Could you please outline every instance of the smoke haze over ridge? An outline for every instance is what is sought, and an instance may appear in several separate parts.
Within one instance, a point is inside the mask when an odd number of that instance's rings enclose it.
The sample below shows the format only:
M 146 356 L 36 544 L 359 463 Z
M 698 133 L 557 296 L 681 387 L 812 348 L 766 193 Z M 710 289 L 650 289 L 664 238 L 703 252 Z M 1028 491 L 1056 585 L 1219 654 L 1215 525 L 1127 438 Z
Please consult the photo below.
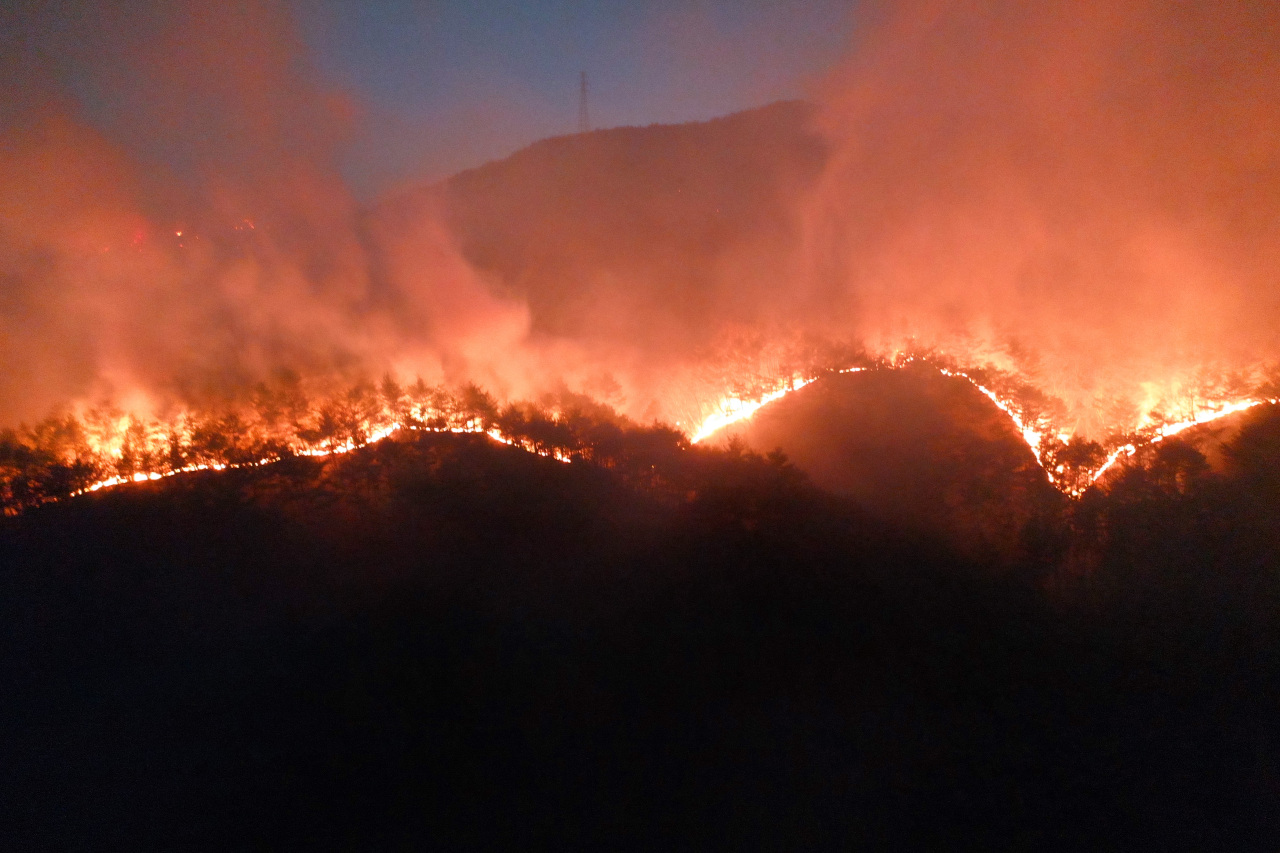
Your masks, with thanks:
M 0 421 L 37 418 L 59 403 L 106 398 L 144 403 L 239 387 L 278 370 L 479 382 L 503 396 L 538 393 L 563 381 L 589 393 L 617 386 L 616 401 L 635 416 L 676 418 L 683 409 L 664 401 L 688 385 L 723 391 L 725 340 L 786 347 L 805 336 L 866 343 L 875 351 L 928 345 L 1018 370 L 1067 402 L 1070 421 L 1088 434 L 1201 380 L 1253 368 L 1280 355 L 1280 162 L 1280 14 L 1265 4 L 1125 3 L 908 2 L 860 5 L 856 41 L 841 64 L 812 88 L 813 111 L 773 112 L 754 125 L 713 123 L 658 139 L 659 128 L 554 141 L 582 146 L 562 172 L 512 190 L 504 221 L 467 220 L 464 208 L 491 190 L 466 177 L 403 202 L 361 204 L 340 173 L 339 156 L 365 109 L 355 95 L 319 83 L 285 7 L 247 2 L 208 12 L 189 5 L 135 12 L 75 12 L 63 32 L 28 39 L 7 100 L 0 179 Z M 115 115 L 114 138 L 94 128 L 47 79 L 68 52 L 87 73 L 65 85 L 92 91 Z M 475 235 L 502 231 L 540 204 L 542 235 L 493 248 Z M 585 196 L 581 179 L 612 170 L 617 182 Z M 767 122 L 795 123 L 794 131 L 760 131 Z
M 1280 353 L 1280 112 L 1280 11 L 1264 3 L 1168 3 L 1128 0 L 1089 3 L 921 2 L 873 4 L 852 56 L 820 87 L 821 126 L 834 151 L 808 213 L 806 296 L 826 310 L 839 306 L 841 329 L 890 346 L 910 340 L 954 350 L 1000 351 L 1066 399 L 1078 417 L 1118 395 L 1140 404 L 1145 382 L 1189 382 L 1196 368 L 1239 369 Z
M 80 9 L 64 37 L 93 74 L 77 85 L 96 87 L 135 143 L 127 150 L 80 118 L 67 101 L 20 105 L 5 129 L 0 173 L 0 261 L 5 279 L 0 418 L 36 417 L 51 406 L 79 398 L 189 394 L 231 389 L 281 368 L 311 372 L 380 371 L 403 362 L 432 379 L 462 372 L 485 378 L 485 364 L 472 361 L 477 335 L 498 346 L 480 362 L 521 338 L 525 312 L 492 297 L 451 250 L 448 235 L 429 220 L 385 252 L 337 167 L 336 155 L 360 109 L 349 97 L 314 85 L 288 15 L 272 4 L 245 2 L 228 7 L 158 6 L 111 12 Z M 139 157 L 151 140 L 157 156 Z

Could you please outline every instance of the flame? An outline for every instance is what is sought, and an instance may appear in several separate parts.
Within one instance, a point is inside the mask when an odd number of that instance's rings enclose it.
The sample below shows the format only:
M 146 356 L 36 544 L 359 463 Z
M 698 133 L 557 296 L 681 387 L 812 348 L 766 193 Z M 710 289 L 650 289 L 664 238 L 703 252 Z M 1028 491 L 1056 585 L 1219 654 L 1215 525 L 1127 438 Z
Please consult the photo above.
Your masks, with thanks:
M 1274 404 L 1280 401 L 1274 398 L 1265 399 L 1247 399 L 1234 402 L 1208 406 L 1197 411 L 1190 419 L 1165 425 L 1158 428 L 1156 437 L 1152 438 L 1153 443 L 1175 435 L 1191 427 L 1211 421 L 1264 404 Z
M 946 376 L 957 377 L 964 379 L 993 402 L 996 406 L 1008 416 L 1035 457 L 1038 465 L 1045 468 L 1040 448 L 1044 433 L 1027 424 L 1022 413 L 1009 401 L 1002 399 L 989 389 L 976 381 L 966 373 L 958 371 L 952 371 L 945 368 L 939 368 L 940 373 Z M 1045 470 L 1053 481 L 1052 472 Z
M 1280 398 L 1244 399 L 1243 400 L 1207 406 L 1199 410 L 1190 419 L 1158 426 L 1146 444 L 1155 444 L 1195 426 L 1211 422 L 1218 419 L 1262 405 L 1274 405 L 1280 403 Z M 1139 450 L 1136 444 L 1127 444 L 1112 451 L 1103 465 L 1091 474 L 1090 483 L 1096 482 L 1123 456 L 1132 456 Z
M 326 457 L 345 454 L 360 448 L 375 444 L 402 430 L 418 432 L 464 434 L 483 434 L 500 443 L 564 463 L 572 462 L 574 455 L 559 448 L 547 450 L 535 447 L 532 443 L 504 435 L 495 428 L 487 430 L 480 427 L 432 428 L 394 423 L 370 433 L 366 441 L 359 443 L 348 440 L 331 446 L 301 447 L 292 451 L 294 456 L 314 457 Z M 130 476 L 114 476 L 100 480 L 71 493 L 72 497 L 116 486 L 164 479 L 176 475 L 210 470 L 217 471 L 262 467 L 280 461 L 282 457 L 268 456 L 251 462 L 235 463 L 200 463 L 163 471 L 138 472 Z
M 717 411 L 705 418 L 690 438 L 691 443 L 698 443 L 721 429 L 732 424 L 752 417 L 760 408 L 812 383 L 817 377 L 793 377 L 780 386 L 755 399 L 745 400 L 737 396 L 727 396 L 721 399 L 716 407 Z
M 1132 456 L 1137 452 L 1137 446 L 1133 444 L 1127 444 L 1111 452 L 1104 463 L 1095 471 L 1090 475 L 1089 480 L 1090 485 L 1097 481 L 1102 475 L 1114 465 L 1121 455 Z M 1072 496 L 1078 496 L 1077 493 Z
M 493 441 L 564 463 L 593 455 L 588 447 L 563 447 L 522 434 L 509 434 L 473 413 L 456 398 L 439 389 L 426 397 L 391 396 L 365 410 L 366 417 L 346 427 L 342 436 L 308 441 L 303 436 L 320 432 L 293 422 L 293 429 L 257 426 L 258 446 L 275 448 L 256 459 L 237 459 L 223 446 L 208 447 L 197 440 L 201 421 L 186 413 L 166 425 L 141 422 L 118 412 L 90 413 L 82 418 L 83 444 L 92 453 L 88 463 L 97 470 L 116 471 L 71 493 L 72 497 L 132 483 L 155 481 L 180 474 L 266 466 L 288 456 L 326 457 L 344 454 L 386 439 L 401 431 L 484 435 Z M 765 385 L 757 396 L 747 396 L 740 391 L 724 394 L 690 434 L 690 444 L 698 444 L 728 426 L 752 418 L 760 409 L 827 376 L 877 370 L 902 370 L 913 364 L 934 369 L 941 375 L 968 383 L 1006 416 L 1051 484 L 1072 498 L 1079 498 L 1123 458 L 1193 427 L 1265 404 L 1280 403 L 1276 398 L 1247 398 L 1204 403 L 1181 410 L 1182 420 L 1172 421 L 1150 410 L 1142 414 L 1138 428 L 1113 439 L 1102 458 L 1103 447 L 1095 445 L 1101 460 L 1094 469 L 1062 458 L 1074 432 L 1057 427 L 1046 414 L 1032 416 L 1016 397 L 1030 386 L 1004 383 L 1013 391 L 1001 394 L 999 372 L 995 384 L 978 378 L 986 369 L 960 368 L 938 356 L 896 353 L 869 366 L 851 366 L 788 376 Z M 541 413 L 555 424 L 562 421 L 563 413 L 555 409 Z M 47 496 L 34 498 L 37 503 L 57 499 Z M 321 417 L 312 409 L 305 417 Z
M 1071 497 L 1078 498 L 1122 458 L 1134 456 L 1140 447 L 1154 444 L 1194 427 L 1265 404 L 1280 404 L 1280 398 L 1249 398 L 1211 403 L 1196 409 L 1189 418 L 1152 427 L 1155 422 L 1153 413 L 1149 410 L 1143 413 L 1138 423 L 1142 436 L 1113 448 L 1097 469 L 1081 471 L 1085 484 L 1082 488 L 1073 484 L 1078 481 L 1066 464 L 1046 465 L 1045 452 L 1048 447 L 1068 445 L 1072 432 L 1057 429 L 1044 417 L 1033 419 L 1013 400 L 1002 396 L 964 371 L 935 364 L 928 359 L 895 351 L 879 369 L 899 370 L 914 364 L 924 364 L 935 368 L 940 374 L 965 381 L 985 396 L 1008 418 L 1051 484 Z M 792 378 L 778 388 L 756 398 L 745 400 L 736 395 L 726 395 L 715 405 L 715 411 L 702 422 L 691 438 L 692 443 L 701 442 L 725 427 L 750 418 L 763 407 L 816 381 L 819 375 Z M 832 372 L 844 374 L 869 370 L 864 367 L 849 367 Z
M 349 437 L 341 441 L 326 440 L 315 443 L 300 441 L 289 442 L 287 455 L 315 458 L 341 455 L 382 441 L 401 431 L 461 434 L 483 434 L 497 442 L 564 463 L 572 462 L 575 457 L 573 452 L 558 448 L 544 448 L 519 437 L 506 435 L 495 427 L 486 428 L 478 418 L 470 418 L 462 422 L 444 426 L 428 426 L 434 422 L 446 423 L 456 418 L 443 409 L 418 405 L 410 408 L 409 413 L 415 422 L 392 421 L 385 408 L 378 423 L 365 419 L 357 427 L 362 440 Z M 216 471 L 262 467 L 280 461 L 284 456 L 272 454 L 247 462 L 197 462 L 170 469 L 145 471 L 105 477 L 71 493 L 73 497 L 127 484 L 161 480 L 177 475 L 211 470 Z M 97 431 L 101 434 L 89 438 L 87 443 L 98 457 L 119 463 L 125 456 L 125 434 L 134 423 L 129 415 L 105 418 Z M 163 446 L 172 437 L 167 433 L 157 430 L 147 437 L 152 446 Z

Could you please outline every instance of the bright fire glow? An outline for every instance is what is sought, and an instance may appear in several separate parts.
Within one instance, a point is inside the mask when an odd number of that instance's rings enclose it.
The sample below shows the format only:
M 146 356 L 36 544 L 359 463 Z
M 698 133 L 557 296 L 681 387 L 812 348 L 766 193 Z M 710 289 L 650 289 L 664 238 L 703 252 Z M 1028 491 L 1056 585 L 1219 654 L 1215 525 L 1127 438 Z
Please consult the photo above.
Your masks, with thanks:
M 1103 477 L 1120 459 L 1134 456 L 1142 446 L 1150 446 L 1191 428 L 1280 399 L 1242 399 L 1206 404 L 1191 410 L 1190 416 L 1156 425 L 1159 415 L 1144 413 L 1139 430 L 1120 436 L 1095 468 L 1064 460 L 1072 432 L 1058 428 L 1043 415 L 1032 418 L 1020 404 L 982 383 L 970 372 L 938 364 L 930 358 L 898 355 L 874 368 L 857 366 L 809 375 L 796 374 L 777 382 L 754 398 L 738 393 L 726 394 L 691 434 L 690 443 L 699 443 L 728 426 L 750 419 L 763 407 L 809 385 L 825 375 L 855 373 L 873 369 L 898 370 L 917 363 L 937 370 L 940 374 L 969 383 L 1005 414 L 1051 483 L 1070 497 L 1077 497 Z M 359 428 L 341 440 L 333 438 L 310 442 L 294 436 L 281 449 L 251 461 L 225 461 L 198 453 L 184 465 L 171 468 L 153 460 L 165 458 L 163 449 L 193 429 L 184 419 L 164 427 L 154 423 L 133 439 L 134 452 L 143 446 L 160 470 L 142 470 L 105 477 L 73 493 L 77 495 L 131 483 L 154 481 L 189 472 L 266 466 L 285 456 L 325 457 L 343 454 L 381 441 L 401 430 L 482 435 L 500 443 L 565 463 L 591 451 L 565 449 L 521 435 L 508 435 L 470 415 L 420 402 L 394 414 L 389 406 L 359 423 Z M 115 413 L 95 419 L 87 440 L 97 458 L 107 460 L 110 469 L 126 458 L 126 432 L 141 429 L 130 417 Z
M 1161 426 L 1158 430 L 1158 435 L 1151 440 L 1156 443 L 1164 438 L 1173 436 L 1191 427 L 1218 419 L 1222 417 L 1252 408 L 1258 405 L 1269 403 L 1276 403 L 1277 399 L 1248 399 L 1235 402 L 1220 404 L 1206 407 L 1196 412 L 1190 419 Z
M 495 428 L 487 430 L 474 421 L 459 427 L 437 428 L 403 424 L 396 422 L 369 432 L 366 440 L 358 444 L 351 440 L 334 444 L 326 443 L 316 446 L 302 446 L 293 449 L 293 456 L 325 457 L 349 453 L 355 449 L 382 441 L 400 430 L 423 432 L 463 434 L 483 434 L 500 443 L 564 463 L 572 462 L 573 455 L 558 448 L 542 449 L 529 442 L 506 436 Z M 141 472 L 128 476 L 114 476 L 97 481 L 71 494 L 72 497 L 126 484 L 160 480 L 180 474 L 211 470 L 218 471 L 266 466 L 280 461 L 280 457 L 265 457 L 250 462 L 238 463 L 207 463 L 193 464 L 161 472 Z
M 1057 430 L 1044 419 L 1031 420 L 1014 401 L 1004 398 L 963 371 L 932 365 L 943 375 L 964 380 L 985 396 L 1006 415 L 1051 483 L 1069 496 L 1078 497 L 1091 485 L 1095 483 L 1123 457 L 1132 457 L 1141 446 L 1154 444 L 1194 427 L 1261 405 L 1280 403 L 1278 398 L 1252 398 L 1210 404 L 1198 409 L 1187 419 L 1163 424 L 1154 429 L 1146 428 L 1144 437 L 1123 444 L 1111 450 L 1101 465 L 1092 471 L 1083 471 L 1086 485 L 1082 488 L 1072 484 L 1065 464 L 1058 464 L 1051 469 L 1045 462 L 1046 447 L 1055 444 L 1063 448 L 1071 439 L 1071 432 Z M 725 396 L 694 433 L 691 440 L 695 443 L 702 441 L 729 425 L 748 419 L 764 406 L 814 382 L 818 376 L 796 378 L 755 399 L 745 400 L 735 395 Z M 896 355 L 884 369 L 897 370 L 919 361 L 913 357 L 900 358 Z M 854 367 L 842 369 L 838 373 L 860 372 L 868 368 Z M 1145 413 L 1142 421 L 1150 424 L 1151 414 Z
M 1199 410 L 1189 419 L 1159 426 L 1147 443 L 1156 444 L 1166 438 L 1174 436 L 1192 427 L 1210 422 L 1260 405 L 1280 403 L 1280 399 L 1274 398 L 1265 399 L 1249 399 L 1228 403 L 1207 406 Z M 1110 453 L 1105 462 L 1090 476 L 1090 483 L 1095 482 L 1123 456 L 1133 456 L 1139 448 L 1133 444 L 1126 444 Z
M 744 400 L 736 396 L 727 396 L 720 401 L 715 412 L 706 418 L 690 438 L 691 443 L 697 443 L 729 425 L 750 418 L 761 408 L 769 403 L 780 399 L 793 391 L 800 389 L 815 381 L 814 377 L 803 378 L 797 376 L 773 390 L 755 399 Z
M 944 368 L 938 368 L 943 375 L 962 378 L 991 400 L 995 405 L 1009 417 L 1042 468 L 1044 467 L 1040 447 L 1044 432 L 1025 423 L 1023 415 L 1009 402 L 1001 399 L 994 392 L 977 382 L 964 372 L 954 372 Z M 1045 471 L 1053 481 L 1052 472 Z

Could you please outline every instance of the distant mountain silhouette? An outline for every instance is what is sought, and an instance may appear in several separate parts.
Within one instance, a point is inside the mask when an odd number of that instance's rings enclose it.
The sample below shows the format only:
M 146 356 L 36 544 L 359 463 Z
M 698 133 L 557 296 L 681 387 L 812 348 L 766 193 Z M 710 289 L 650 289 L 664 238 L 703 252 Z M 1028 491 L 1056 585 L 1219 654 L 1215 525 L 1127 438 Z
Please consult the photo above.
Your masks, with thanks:
M 407 223 L 423 210 L 442 212 L 467 260 L 498 290 L 528 300 L 536 332 L 606 340 L 617 338 L 660 346 L 696 344 L 710 319 L 725 321 L 772 301 L 797 235 L 793 200 L 817 179 L 826 158 L 825 145 L 807 126 L 812 109 L 802 102 L 784 102 L 706 122 L 618 128 L 540 141 L 506 159 L 461 173 L 440 185 L 394 199 L 380 214 Z

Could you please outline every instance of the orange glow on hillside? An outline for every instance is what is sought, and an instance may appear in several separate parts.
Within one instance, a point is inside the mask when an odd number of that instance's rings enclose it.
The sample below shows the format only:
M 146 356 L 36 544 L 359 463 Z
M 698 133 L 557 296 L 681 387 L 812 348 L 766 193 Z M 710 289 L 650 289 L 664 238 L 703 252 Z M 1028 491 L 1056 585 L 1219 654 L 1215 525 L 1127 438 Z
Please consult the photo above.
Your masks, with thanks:
M 1065 462 L 1051 466 L 1046 463 L 1046 452 L 1067 447 L 1072 432 L 1057 427 L 1046 417 L 1031 418 L 1016 401 L 1002 396 L 980 382 L 967 372 L 934 364 L 929 360 L 909 356 L 890 360 L 878 369 L 897 370 L 918 362 L 932 366 L 945 376 L 963 380 L 989 399 L 1008 419 L 1050 482 L 1061 491 L 1073 498 L 1080 497 L 1087 488 L 1097 482 L 1122 457 L 1133 456 L 1140 447 L 1157 443 L 1193 427 L 1262 405 L 1280 403 L 1280 398 L 1250 398 L 1220 401 L 1199 406 L 1189 418 L 1146 426 L 1138 436 L 1111 449 L 1097 468 L 1071 471 Z M 792 378 L 769 392 L 754 399 L 745 400 L 736 395 L 725 395 L 714 408 L 714 413 L 706 418 L 693 433 L 691 441 L 695 443 L 703 441 L 728 426 L 751 418 L 763 407 L 815 382 L 818 376 Z M 850 367 L 835 372 L 840 373 L 860 372 L 870 368 Z M 1148 412 L 1143 419 L 1149 421 L 1153 416 Z
M 402 430 L 458 434 L 483 434 L 497 442 L 564 463 L 572 462 L 573 455 L 557 448 L 546 450 L 536 447 L 530 442 L 506 436 L 495 428 L 487 429 L 473 425 L 441 429 L 394 423 L 369 432 L 367 440 L 362 443 L 356 443 L 350 440 L 335 444 L 316 446 L 301 446 L 292 450 L 293 456 L 324 457 L 345 454 L 357 449 L 377 443 Z M 141 472 L 128 476 L 116 476 L 97 481 L 73 493 L 72 497 L 121 485 L 159 480 L 180 474 L 211 470 L 216 471 L 267 466 L 278 461 L 281 457 L 273 456 L 242 463 L 211 463 L 195 464 L 160 472 Z
M 591 445 L 576 439 L 561 410 L 521 404 L 507 407 L 500 416 L 497 401 L 473 385 L 456 393 L 419 384 L 405 391 L 388 377 L 379 391 L 365 384 L 337 396 L 305 397 L 298 386 L 262 387 L 262 398 L 216 415 L 185 412 L 164 422 L 139 420 L 118 410 L 96 411 L 49 421 L 30 432 L 31 452 L 43 454 L 48 474 L 2 482 L 5 511 L 128 484 L 154 481 L 185 473 L 261 467 L 291 456 L 322 457 L 341 455 L 384 440 L 401 431 L 484 435 L 494 441 L 561 462 L 596 458 Z M 1261 396 L 1206 402 L 1203 398 L 1180 409 L 1164 403 L 1177 419 L 1150 409 L 1138 419 L 1139 426 L 1118 429 L 1103 444 L 1073 438 L 1073 430 L 1054 422 L 1051 413 L 1062 411 L 1053 400 L 1015 377 L 992 368 L 961 367 L 939 356 L 899 354 L 863 365 L 790 374 L 773 382 L 754 380 L 759 395 L 751 397 L 740 390 L 723 394 L 697 426 L 684 429 L 690 445 L 702 443 L 728 426 L 749 420 L 761 409 L 828 376 L 878 370 L 895 371 L 915 366 L 970 385 L 992 403 L 1007 419 L 1050 483 L 1069 497 L 1079 497 L 1124 458 L 1193 427 L 1280 400 Z

